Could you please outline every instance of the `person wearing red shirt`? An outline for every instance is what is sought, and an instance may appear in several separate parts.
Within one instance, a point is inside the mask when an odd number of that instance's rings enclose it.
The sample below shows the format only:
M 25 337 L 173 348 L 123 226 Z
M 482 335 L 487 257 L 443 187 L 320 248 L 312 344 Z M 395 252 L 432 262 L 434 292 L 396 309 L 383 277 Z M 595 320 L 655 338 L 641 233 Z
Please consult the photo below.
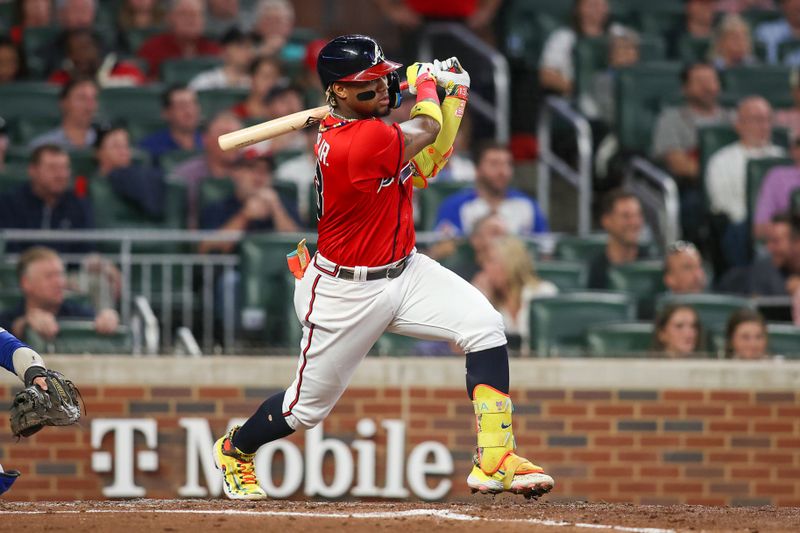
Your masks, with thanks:
M 377 42 L 361 34 L 335 37 L 320 52 L 317 67 L 331 109 L 320 125 L 315 150 L 319 251 L 294 273 L 296 277 L 294 307 L 303 328 L 302 351 L 293 385 L 267 399 L 250 419 L 226 433 L 214 445 L 214 463 L 223 473 L 223 489 L 230 499 L 258 500 L 268 497 L 258 484 L 253 466 L 256 450 L 265 444 L 319 424 L 332 410 L 367 352 L 385 331 L 413 337 L 457 343 L 466 354 L 467 391 L 476 413 L 478 446 L 467 484 L 472 490 L 486 493 L 513 492 L 536 498 L 552 489 L 554 482 L 541 468 L 514 453 L 507 349 L 502 317 L 476 288 L 429 257 L 416 252 L 412 200 L 415 188 L 424 188 L 448 159 L 468 95 L 469 77 L 456 58 L 434 63 L 415 63 L 406 69 L 410 91 L 417 96 L 408 121 L 388 125 L 379 120 L 400 104 L 399 64 L 386 60 Z M 446 99 L 440 106 L 436 84 L 444 88 Z
M 205 25 L 205 4 L 200 0 L 175 0 L 167 16 L 168 26 L 168 31 L 154 36 L 143 43 L 137 54 L 149 63 L 149 78 L 157 79 L 160 72 L 160 66 L 165 60 L 179 58 L 190 58 L 207 55 L 218 55 L 222 52 L 219 44 L 202 36 Z

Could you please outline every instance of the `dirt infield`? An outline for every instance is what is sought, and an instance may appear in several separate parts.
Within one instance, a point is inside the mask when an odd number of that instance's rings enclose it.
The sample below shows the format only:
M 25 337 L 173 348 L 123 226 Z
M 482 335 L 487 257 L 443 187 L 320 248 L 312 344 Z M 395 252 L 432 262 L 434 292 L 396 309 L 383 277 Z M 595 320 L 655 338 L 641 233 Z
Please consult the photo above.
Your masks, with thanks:
M 639 506 L 630 504 L 521 502 L 518 497 L 477 497 L 460 503 L 437 504 L 418 503 L 312 502 L 272 501 L 260 502 L 233 502 L 225 500 L 136 500 L 121 502 L 0 502 L 3 529 L 13 531 L 117 532 L 121 531 L 174 532 L 228 531 L 279 531 L 283 532 L 312 530 L 362 532 L 387 531 L 409 533 L 436 531 L 458 532 L 463 531 L 499 531 L 510 533 L 535 531 L 584 532 L 588 530 L 628 531 L 634 533 L 662 533 L 682 531 L 800 531 L 800 508 L 734 508 L 691 506 Z

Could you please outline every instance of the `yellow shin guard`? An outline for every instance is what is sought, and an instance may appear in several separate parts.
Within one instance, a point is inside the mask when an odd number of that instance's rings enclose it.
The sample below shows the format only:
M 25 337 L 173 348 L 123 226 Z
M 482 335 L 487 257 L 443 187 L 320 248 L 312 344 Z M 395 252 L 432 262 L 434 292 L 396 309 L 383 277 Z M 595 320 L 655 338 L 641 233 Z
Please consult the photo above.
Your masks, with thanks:
M 512 422 L 513 405 L 509 396 L 487 385 L 476 385 L 473 394 L 473 402 L 477 426 L 477 453 L 474 464 L 487 476 L 497 481 L 501 481 L 505 490 L 510 489 L 515 476 L 543 472 L 542 468 L 515 454 L 516 445 L 513 433 Z

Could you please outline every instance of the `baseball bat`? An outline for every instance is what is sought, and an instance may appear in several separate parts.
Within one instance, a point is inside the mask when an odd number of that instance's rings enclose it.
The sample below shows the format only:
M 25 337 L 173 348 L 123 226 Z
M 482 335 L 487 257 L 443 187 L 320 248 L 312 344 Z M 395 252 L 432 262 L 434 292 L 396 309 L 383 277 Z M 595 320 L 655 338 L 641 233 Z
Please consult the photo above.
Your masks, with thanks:
M 223 150 L 229 150 L 246 147 L 259 142 L 271 139 L 290 132 L 299 130 L 317 123 L 329 112 L 329 105 L 324 105 L 263 122 L 252 126 L 221 135 L 218 139 L 219 146 Z M 408 86 L 408 82 L 402 81 L 399 88 L 404 91 Z

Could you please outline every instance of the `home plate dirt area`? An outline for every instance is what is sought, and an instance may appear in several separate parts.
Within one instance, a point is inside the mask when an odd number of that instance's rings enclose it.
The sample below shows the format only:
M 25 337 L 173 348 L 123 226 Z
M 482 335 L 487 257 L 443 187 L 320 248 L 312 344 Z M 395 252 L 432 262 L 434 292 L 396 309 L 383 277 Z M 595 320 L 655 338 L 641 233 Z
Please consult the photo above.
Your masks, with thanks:
M 0 502 L 2 531 L 136 532 L 275 531 L 286 532 L 295 531 L 400 532 L 407 533 L 441 531 L 451 532 L 500 531 L 507 533 L 538 531 L 568 532 L 615 531 L 658 533 L 685 531 L 738 531 L 755 532 L 800 530 L 800 508 L 737 508 L 690 506 L 651 506 L 613 503 L 566 503 L 528 502 L 507 495 L 495 497 L 485 496 L 454 503 L 326 502 L 286 501 L 236 502 L 225 500 L 150 500 L 63 502 Z

